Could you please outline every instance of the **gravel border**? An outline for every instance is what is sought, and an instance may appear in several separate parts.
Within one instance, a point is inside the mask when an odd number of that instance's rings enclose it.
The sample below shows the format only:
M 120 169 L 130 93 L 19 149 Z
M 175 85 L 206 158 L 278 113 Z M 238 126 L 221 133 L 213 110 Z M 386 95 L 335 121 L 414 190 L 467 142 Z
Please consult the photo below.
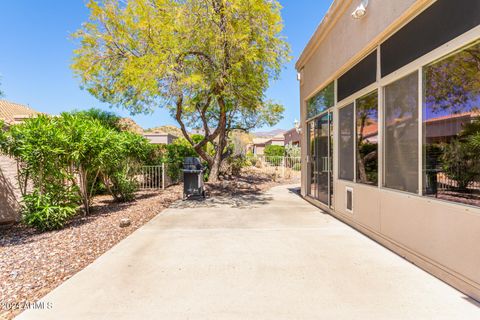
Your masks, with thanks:
M 42 297 L 91 263 L 100 256 L 173 203 L 182 198 L 182 185 L 177 185 L 164 190 L 138 192 L 136 200 L 129 203 L 117 203 L 112 201 L 110 196 L 99 196 L 95 198 L 91 214 L 86 217 L 78 217 L 72 220 L 64 229 L 42 233 L 19 224 L 6 228 L 0 229 L 1 236 L 0 241 L 0 319 L 12 319 L 22 311 L 30 303 L 34 303 Z M 223 180 L 217 183 L 207 185 L 208 196 L 213 197 L 238 194 L 241 189 L 241 193 L 262 192 L 276 185 L 295 182 L 291 180 L 278 180 L 274 183 L 268 176 L 250 175 Z M 132 222 L 128 227 L 120 227 L 120 220 L 127 218 Z

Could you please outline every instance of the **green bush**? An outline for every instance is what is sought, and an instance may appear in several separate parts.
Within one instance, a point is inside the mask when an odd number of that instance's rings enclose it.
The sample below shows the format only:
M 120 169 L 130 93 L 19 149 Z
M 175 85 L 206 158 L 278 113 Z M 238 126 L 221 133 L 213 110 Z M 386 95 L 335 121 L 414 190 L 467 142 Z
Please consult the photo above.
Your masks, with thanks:
M 113 186 L 111 190 L 116 200 L 121 202 L 125 202 L 132 201 L 135 197 L 135 193 L 138 188 L 136 181 L 130 177 L 126 174 L 122 173 L 116 173 L 112 178 L 112 182 Z
M 264 155 L 268 157 L 283 157 L 285 154 L 285 148 L 284 146 L 274 145 L 269 145 L 265 147 L 264 151 Z
M 480 176 L 480 161 L 478 161 L 478 153 L 473 149 L 471 147 L 469 143 L 458 140 L 453 140 L 448 144 L 444 145 L 444 149 L 441 157 L 442 163 L 442 169 L 449 178 L 455 180 L 458 184 L 458 189 L 462 191 L 467 190 L 469 184 L 473 181 L 477 180 Z
M 120 130 L 114 126 L 117 119 L 114 115 L 96 110 L 78 112 L 64 113 L 57 117 L 43 115 L 33 118 L 26 119 L 23 123 L 11 126 L 8 131 L 0 133 L 0 147 L 3 152 L 17 159 L 21 164 L 18 176 L 22 194 L 25 198 L 24 209 L 25 222 L 42 230 L 47 230 L 60 227 L 73 213 L 82 204 L 86 215 L 89 211 L 92 197 L 103 190 L 107 190 L 116 200 L 123 201 L 132 200 L 136 189 L 135 174 L 141 166 L 152 159 L 157 153 L 147 139 L 137 134 Z M 28 194 L 27 187 L 28 183 L 32 184 L 36 191 Z
M 47 231 L 62 228 L 68 220 L 76 214 L 78 205 L 77 204 L 78 200 L 75 195 L 75 193 L 68 193 L 61 196 L 58 192 L 41 194 L 39 190 L 35 190 L 30 194 L 28 194 L 23 197 L 23 202 L 22 219 L 25 224 L 36 228 L 42 231 Z M 62 198 L 63 202 L 58 200 Z
M 242 168 L 246 167 L 250 165 L 251 167 L 251 162 L 246 159 L 245 157 L 241 156 L 235 156 L 237 157 L 232 157 L 228 158 L 227 162 L 230 169 L 232 175 L 235 176 L 239 176 L 241 173 Z

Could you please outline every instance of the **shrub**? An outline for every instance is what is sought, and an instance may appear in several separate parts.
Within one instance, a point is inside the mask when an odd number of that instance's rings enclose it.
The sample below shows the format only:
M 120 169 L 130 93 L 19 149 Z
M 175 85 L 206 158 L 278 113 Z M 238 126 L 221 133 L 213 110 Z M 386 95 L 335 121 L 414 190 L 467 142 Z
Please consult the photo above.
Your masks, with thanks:
M 125 132 L 113 127 L 116 117 L 112 114 L 94 110 L 83 112 L 63 113 L 57 117 L 42 115 L 34 118 L 26 119 L 23 123 L 11 126 L 7 132 L 0 134 L 0 147 L 2 151 L 16 158 L 21 165 L 18 176 L 22 193 L 25 197 L 24 210 L 25 222 L 44 230 L 60 227 L 82 203 L 86 214 L 88 214 L 92 197 L 104 187 L 118 201 L 129 201 L 133 198 L 136 187 L 134 176 L 136 169 L 145 163 L 154 154 L 152 146 L 147 139 L 135 133 Z M 30 181 L 36 191 L 28 195 L 26 185 Z
M 132 201 L 135 197 L 135 193 L 138 187 L 135 180 L 124 173 L 116 173 L 112 178 L 112 182 L 113 186 L 111 190 L 112 194 L 117 201 L 124 202 Z
M 480 161 L 478 161 L 478 155 L 476 151 L 472 149 L 469 143 L 464 142 L 457 140 L 452 140 L 451 144 L 444 145 L 443 153 L 441 157 L 442 161 L 442 168 L 447 176 L 451 179 L 455 180 L 458 184 L 458 189 L 463 191 L 467 190 L 469 184 L 480 177 Z
M 294 163 L 293 170 L 296 171 L 301 171 L 301 165 L 300 163 L 296 163 L 295 165 Z
M 59 194 L 59 190 L 55 193 L 48 192 L 50 193 L 41 194 L 37 188 L 30 194 L 28 194 L 23 197 L 23 202 L 22 219 L 25 224 L 36 228 L 42 231 L 47 231 L 62 228 L 67 221 L 76 214 L 78 205 L 77 204 L 78 200 L 73 192 L 61 195 Z M 59 201 L 60 198 L 64 201 Z
M 238 176 L 242 173 L 241 172 L 244 167 L 251 166 L 251 162 L 246 159 L 245 157 L 241 156 L 234 156 L 236 157 L 232 157 L 228 158 L 227 162 L 232 175 L 234 176 Z
M 301 155 L 301 150 L 299 146 L 290 144 L 287 144 L 285 147 L 285 155 L 288 157 L 300 157 Z
M 264 155 L 268 157 L 283 157 L 285 154 L 285 148 L 284 146 L 274 145 L 269 145 L 265 147 L 264 151 Z

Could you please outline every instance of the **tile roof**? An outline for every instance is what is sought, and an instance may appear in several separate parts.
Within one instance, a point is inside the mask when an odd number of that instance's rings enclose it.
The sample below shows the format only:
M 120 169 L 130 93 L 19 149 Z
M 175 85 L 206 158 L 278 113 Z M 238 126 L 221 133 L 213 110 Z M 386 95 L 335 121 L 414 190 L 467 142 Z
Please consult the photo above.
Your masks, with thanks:
M 13 124 L 21 122 L 23 119 L 37 115 L 42 113 L 27 106 L 15 103 L 9 102 L 5 100 L 0 100 L 0 120 L 4 120 L 6 124 Z

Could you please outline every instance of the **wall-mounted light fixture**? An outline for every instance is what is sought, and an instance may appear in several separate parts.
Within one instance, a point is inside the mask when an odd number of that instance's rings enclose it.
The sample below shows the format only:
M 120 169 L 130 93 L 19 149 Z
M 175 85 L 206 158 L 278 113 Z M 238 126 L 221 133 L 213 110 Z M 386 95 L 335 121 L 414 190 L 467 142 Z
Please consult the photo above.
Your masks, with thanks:
M 297 72 L 297 81 L 301 81 L 301 73 L 299 72 Z
M 355 19 L 360 19 L 366 15 L 367 11 L 368 3 L 370 1 L 366 0 L 361 0 L 361 2 L 359 6 L 352 12 L 352 17 Z
M 296 118 L 294 121 L 294 126 L 296 130 L 297 133 L 300 134 L 301 134 L 301 129 L 299 121 Z

